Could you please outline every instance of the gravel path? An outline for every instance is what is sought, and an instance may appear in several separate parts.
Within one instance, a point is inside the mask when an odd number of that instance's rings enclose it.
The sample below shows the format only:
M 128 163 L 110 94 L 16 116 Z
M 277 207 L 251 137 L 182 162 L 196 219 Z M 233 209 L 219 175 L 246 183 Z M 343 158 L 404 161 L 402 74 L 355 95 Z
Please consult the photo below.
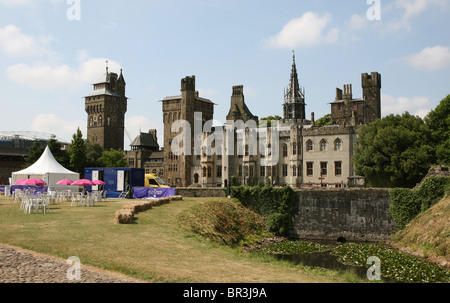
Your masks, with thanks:
M 121 274 L 106 271 L 82 265 L 81 263 L 78 268 L 76 263 L 72 263 L 68 264 L 66 260 L 29 251 L 6 245 L 0 244 L 0 283 L 140 283 L 144 282 Z

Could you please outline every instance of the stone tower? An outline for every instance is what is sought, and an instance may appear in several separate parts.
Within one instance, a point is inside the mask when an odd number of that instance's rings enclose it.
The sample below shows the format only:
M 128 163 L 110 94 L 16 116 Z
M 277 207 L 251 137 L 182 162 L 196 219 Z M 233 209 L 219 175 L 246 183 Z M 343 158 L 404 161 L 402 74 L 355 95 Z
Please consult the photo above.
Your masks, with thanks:
M 297 120 L 305 120 L 305 103 L 304 90 L 301 90 L 299 84 L 298 76 L 295 59 L 295 55 L 294 53 L 289 87 L 285 90 L 284 94 L 283 117 L 286 120 L 296 119 Z
M 201 140 L 203 127 L 205 122 L 213 119 L 214 109 L 214 103 L 207 99 L 199 97 L 199 93 L 195 89 L 195 76 L 187 76 L 181 80 L 181 95 L 166 98 L 162 100 L 164 127 L 164 179 L 170 186 L 185 187 L 192 185 L 192 175 L 193 157 L 201 156 L 194 153 L 195 140 Z M 190 135 L 187 136 L 190 141 L 190 149 L 187 154 L 177 155 L 172 151 L 172 143 L 175 138 L 179 136 L 183 129 L 176 133 L 171 131 L 173 123 L 178 120 L 184 120 L 189 124 Z M 196 125 L 201 128 L 199 133 L 194 132 Z M 199 120 L 201 115 L 201 121 L 196 121 L 196 116 Z M 194 135 L 200 136 L 196 139 Z M 182 143 L 187 145 L 187 142 Z
M 377 72 L 372 72 L 371 74 L 365 73 L 362 74 L 362 81 L 363 99 L 366 100 L 366 120 L 368 124 L 376 120 L 381 118 L 381 75 Z
M 94 89 L 89 95 L 85 97 L 85 109 L 88 115 L 87 138 L 88 142 L 97 143 L 102 146 L 105 150 L 114 149 L 119 149 L 124 150 L 124 142 L 125 114 L 127 110 L 127 102 L 128 98 L 125 95 L 125 89 L 126 85 L 121 69 L 119 77 L 116 73 L 110 73 L 107 66 L 106 72 L 100 79 L 93 84 Z

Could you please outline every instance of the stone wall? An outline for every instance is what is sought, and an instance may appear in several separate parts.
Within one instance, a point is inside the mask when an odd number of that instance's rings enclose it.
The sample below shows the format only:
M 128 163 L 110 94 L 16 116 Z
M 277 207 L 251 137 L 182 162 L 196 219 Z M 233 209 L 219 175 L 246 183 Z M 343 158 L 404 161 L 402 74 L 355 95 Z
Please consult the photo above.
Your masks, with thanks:
M 321 190 L 307 189 L 309 190 L 298 190 L 296 201 L 292 209 L 292 228 L 290 234 L 291 237 L 301 239 L 310 239 L 331 240 L 335 241 L 341 238 L 350 241 L 383 241 L 388 240 L 394 231 L 395 224 L 389 212 L 390 200 L 388 189 L 356 189 L 334 190 Z
M 176 188 L 176 195 L 182 196 L 185 197 L 226 197 L 226 194 L 225 189 L 221 188 L 207 188 L 192 187 L 188 188 Z

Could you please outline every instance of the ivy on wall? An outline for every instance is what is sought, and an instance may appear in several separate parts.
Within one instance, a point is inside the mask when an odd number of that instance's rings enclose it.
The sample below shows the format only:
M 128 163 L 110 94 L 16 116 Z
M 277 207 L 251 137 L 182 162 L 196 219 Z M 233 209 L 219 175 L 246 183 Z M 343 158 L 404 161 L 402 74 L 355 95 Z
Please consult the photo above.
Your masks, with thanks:
M 283 236 L 287 235 L 291 226 L 291 209 L 295 199 L 295 193 L 293 189 L 288 186 L 280 188 L 275 188 L 266 184 L 266 186 L 252 186 L 248 187 L 240 186 L 235 186 L 231 187 L 231 197 L 236 198 L 246 207 L 263 216 L 267 223 L 269 230 L 277 235 Z

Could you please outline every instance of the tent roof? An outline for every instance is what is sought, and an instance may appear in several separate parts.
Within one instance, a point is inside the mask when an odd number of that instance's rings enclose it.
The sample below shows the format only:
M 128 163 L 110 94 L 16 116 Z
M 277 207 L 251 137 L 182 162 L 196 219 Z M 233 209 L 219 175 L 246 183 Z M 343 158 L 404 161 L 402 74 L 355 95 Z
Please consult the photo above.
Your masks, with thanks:
M 48 174 L 46 173 L 63 174 L 78 174 L 65 168 L 56 161 L 50 150 L 48 145 L 45 150 L 41 156 L 34 164 L 27 168 L 21 171 L 15 172 L 14 174 L 25 175 Z

